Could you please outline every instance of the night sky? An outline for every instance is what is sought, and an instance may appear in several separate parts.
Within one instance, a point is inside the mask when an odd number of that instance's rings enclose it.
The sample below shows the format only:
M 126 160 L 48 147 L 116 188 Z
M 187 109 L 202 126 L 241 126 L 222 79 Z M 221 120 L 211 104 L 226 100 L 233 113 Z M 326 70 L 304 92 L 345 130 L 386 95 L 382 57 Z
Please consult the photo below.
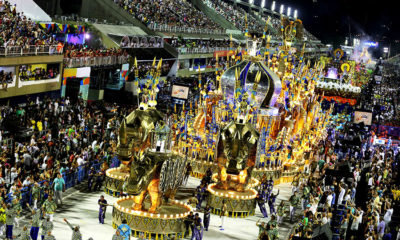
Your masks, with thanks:
M 400 29 L 398 17 L 396 16 L 399 11 L 396 2 L 383 0 L 379 1 L 365 0 L 308 0 L 277 0 L 276 3 L 278 12 L 280 4 L 284 3 L 285 7 L 290 6 L 294 9 L 298 9 L 299 14 L 299 18 L 303 20 L 304 26 L 312 33 L 325 43 L 334 45 L 343 44 L 345 37 L 349 37 L 350 33 L 352 37 L 359 35 L 368 37 L 373 41 L 388 42 L 400 39 Z M 268 0 L 268 5 L 271 5 L 272 0 Z

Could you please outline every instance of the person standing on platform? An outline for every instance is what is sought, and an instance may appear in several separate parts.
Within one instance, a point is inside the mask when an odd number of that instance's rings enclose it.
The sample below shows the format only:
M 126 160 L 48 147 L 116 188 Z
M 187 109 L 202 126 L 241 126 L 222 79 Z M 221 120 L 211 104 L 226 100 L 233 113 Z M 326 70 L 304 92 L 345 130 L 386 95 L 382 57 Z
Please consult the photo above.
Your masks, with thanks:
M 9 240 L 13 239 L 13 227 L 15 215 L 14 209 L 12 208 L 11 204 L 8 204 L 5 212 L 6 216 L 6 239 Z
M 204 224 L 205 231 L 208 231 L 209 223 L 210 225 L 211 210 L 209 205 L 206 205 L 206 208 L 204 210 L 203 224 Z
M 41 215 L 41 211 L 38 209 L 31 209 L 28 203 L 27 204 L 28 209 L 32 212 L 32 224 L 30 232 L 30 237 L 31 235 L 32 240 L 37 240 L 38 238 L 40 222 Z
M 122 220 L 122 224 L 118 227 L 118 230 L 120 230 L 120 233 L 123 238 L 124 236 L 124 240 L 130 240 L 131 230 L 131 228 L 127 224 L 127 220 L 123 219 L 125 220 Z
M 227 205 L 224 199 L 222 202 L 221 212 L 220 210 L 220 215 L 221 221 L 220 230 L 224 230 L 223 226 L 225 217 L 226 217 L 228 213 L 227 210 Z
M 294 194 L 289 198 L 290 206 L 290 221 L 293 222 L 293 218 L 295 214 L 297 206 L 299 203 L 299 198 L 300 197 L 296 196 L 297 191 L 294 191 Z
M 43 219 L 41 227 L 42 229 L 42 240 L 46 238 L 45 237 L 48 235 L 49 231 L 51 236 L 51 231 L 52 231 L 54 227 L 52 221 L 51 223 L 50 218 L 48 215 L 47 217 L 44 221 Z
M 42 210 L 43 213 L 50 218 L 50 221 L 54 221 L 53 220 L 54 213 L 57 208 L 57 204 L 53 201 L 53 199 L 51 195 L 49 195 L 47 200 L 43 203 Z
M 73 227 L 67 220 L 68 219 L 63 218 L 65 219 L 63 219 L 71 229 L 73 231 L 71 240 L 82 240 L 82 234 L 80 232 L 80 227 L 78 226 Z
M 107 204 L 107 200 L 105 200 L 103 195 L 101 195 L 99 201 L 98 199 L 99 209 L 99 223 L 104 224 L 104 222 L 106 211 L 107 206 L 111 206 Z
M 202 240 L 203 236 L 203 232 L 202 219 L 200 218 L 198 213 L 195 214 L 194 223 L 194 230 L 193 239 L 198 240 Z
M 198 201 L 197 205 L 196 206 L 196 207 L 198 210 L 201 209 L 202 201 L 204 200 L 204 196 L 205 188 L 203 184 L 202 184 L 196 188 L 196 197 Z

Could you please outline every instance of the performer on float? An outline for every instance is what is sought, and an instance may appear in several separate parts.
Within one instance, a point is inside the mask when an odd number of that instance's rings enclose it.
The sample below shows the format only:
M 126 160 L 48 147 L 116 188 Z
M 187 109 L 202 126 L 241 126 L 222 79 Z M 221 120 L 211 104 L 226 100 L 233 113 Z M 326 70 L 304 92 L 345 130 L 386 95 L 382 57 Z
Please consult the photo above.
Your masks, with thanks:
M 263 190 L 259 190 L 258 194 L 256 198 L 257 203 L 260 209 L 260 211 L 263 215 L 264 218 L 268 218 L 267 209 L 266 211 L 265 204 L 265 192 Z
M 208 231 L 208 229 L 210 222 L 211 213 L 211 209 L 209 205 L 206 205 L 206 209 L 205 207 L 204 212 L 203 222 L 205 231 Z
M 192 239 L 198 240 L 202 240 L 203 236 L 203 229 L 202 220 L 199 216 L 199 213 L 196 213 L 194 219 L 194 228 Z
M 276 199 L 279 194 L 280 190 L 278 188 L 278 191 L 276 195 L 271 192 L 270 196 L 268 198 L 268 203 L 270 210 L 270 214 L 273 215 L 271 214 L 276 214 L 275 207 L 275 203 Z
M 269 197 L 271 195 L 273 188 L 274 182 L 272 178 L 272 175 L 268 181 L 267 179 L 266 190 L 266 197 Z

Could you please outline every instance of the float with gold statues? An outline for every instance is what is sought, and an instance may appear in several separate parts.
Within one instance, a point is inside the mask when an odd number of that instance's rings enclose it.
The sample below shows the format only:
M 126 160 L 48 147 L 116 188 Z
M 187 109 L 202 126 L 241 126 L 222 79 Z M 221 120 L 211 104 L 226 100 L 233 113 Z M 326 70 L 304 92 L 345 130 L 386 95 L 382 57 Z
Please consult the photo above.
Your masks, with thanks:
M 227 207 L 226 211 L 233 217 L 241 216 L 245 217 L 254 214 L 257 194 L 256 185 L 269 179 L 275 182 L 288 181 L 310 161 L 319 141 L 326 136 L 325 129 L 330 120 L 330 111 L 322 112 L 320 104 L 322 96 L 315 93 L 315 85 L 323 74 L 323 66 L 319 63 L 311 66 L 309 62 L 303 61 L 304 49 L 295 56 L 292 46 L 296 32 L 296 24 L 290 21 L 282 32 L 283 45 L 276 54 L 270 55 L 270 38 L 264 34 L 266 45 L 262 46 L 262 40 L 248 36 L 246 54 L 224 71 L 218 71 L 215 83 L 216 89 L 207 91 L 199 75 L 201 94 L 199 100 L 188 104 L 167 117 L 156 109 L 161 60 L 155 65 L 146 79 L 136 79 L 135 82 L 141 97 L 139 108 L 126 117 L 121 125 L 119 135 L 118 155 L 123 164 L 120 168 L 107 170 L 106 188 L 111 192 L 120 192 L 127 196 L 118 199 L 113 208 L 113 224 L 118 226 L 125 218 L 135 233 L 145 233 L 147 237 L 171 234 L 183 237 L 184 227 L 184 218 L 192 211 L 192 207 L 174 199 L 178 189 L 182 183 L 189 163 L 192 168 L 193 175 L 200 178 L 211 171 L 213 183 L 209 184 L 207 189 L 210 194 L 207 202 L 216 214 L 221 211 L 224 203 Z M 265 53 L 261 55 L 259 49 L 265 47 Z

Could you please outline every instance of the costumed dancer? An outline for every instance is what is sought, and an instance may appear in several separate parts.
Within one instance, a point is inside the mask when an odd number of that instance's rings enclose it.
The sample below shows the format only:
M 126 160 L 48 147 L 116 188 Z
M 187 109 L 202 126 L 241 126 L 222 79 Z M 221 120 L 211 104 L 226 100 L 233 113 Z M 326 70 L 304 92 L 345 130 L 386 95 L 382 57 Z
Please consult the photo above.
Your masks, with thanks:
M 14 198 L 16 199 L 13 199 L 12 203 L 13 203 L 12 207 L 14 211 L 15 215 L 14 222 L 15 222 L 15 226 L 18 227 L 19 227 L 19 224 L 20 214 L 22 210 L 22 208 L 20 204 L 20 202 L 18 198 Z
M 220 210 L 220 215 L 221 221 L 220 230 L 224 230 L 223 226 L 225 217 L 228 215 L 227 206 L 227 205 L 224 199 L 222 202 L 221 212 Z
M 0 236 L 2 236 L 3 235 L 6 223 L 6 213 L 5 215 L 6 208 L 4 203 L 2 203 L 0 207 Z
M 48 231 L 47 233 L 42 240 L 56 240 L 56 238 L 52 235 L 52 231 Z
M 194 222 L 194 226 L 193 239 L 198 240 L 202 240 L 203 236 L 203 230 L 202 219 L 200 218 L 198 213 L 195 214 Z
M 279 194 L 279 193 L 280 192 L 278 188 L 278 193 L 276 195 L 271 192 L 271 193 L 268 199 L 268 203 L 270 210 L 270 214 L 273 215 L 271 214 L 276 214 L 275 207 L 275 203 L 276 199 Z
M 5 211 L 6 217 L 6 239 L 9 240 L 13 239 L 13 227 L 15 215 L 14 209 L 12 208 L 11 204 L 7 204 L 7 207 Z
M 265 194 L 263 190 L 260 190 L 257 195 L 256 199 L 257 203 L 264 218 L 268 218 L 268 216 L 265 206 Z
M 45 215 L 49 217 L 50 221 L 54 221 L 53 220 L 54 213 L 57 208 L 57 205 L 54 200 L 53 202 L 53 197 L 50 195 L 49 195 L 47 200 L 43 203 L 42 210 L 44 214 Z
M 209 223 L 210 225 L 211 210 L 209 205 L 206 205 L 206 208 L 204 210 L 203 225 L 204 224 L 205 231 L 208 231 Z
M 63 218 L 65 219 L 63 219 L 71 229 L 73 233 L 72 232 L 72 236 L 71 240 L 82 240 L 82 234 L 80 232 L 80 227 L 78 226 L 73 227 L 67 220 L 68 219 Z
M 40 194 L 40 189 L 41 191 L 39 184 L 36 182 L 35 181 L 33 188 L 32 186 L 32 191 L 33 205 L 33 209 L 37 209 L 37 201 L 39 200 Z
M 293 223 L 293 218 L 295 214 L 297 206 L 299 203 L 299 198 L 300 197 L 296 196 L 297 191 L 295 191 L 293 195 L 289 198 L 290 206 L 290 219 Z
M 21 240 L 31 240 L 29 229 L 27 225 L 25 225 L 22 230 L 22 231 L 19 235 L 18 239 Z
M 277 221 L 278 225 L 281 224 L 284 217 L 287 209 L 286 210 L 285 201 L 282 200 L 278 206 L 277 209 Z
M 31 235 L 32 240 L 37 240 L 38 238 L 40 222 L 41 217 L 41 213 L 40 209 L 32 209 L 27 202 L 27 208 L 31 211 L 32 215 L 32 220 L 31 222 L 32 224 L 30 232 L 30 237 Z
M 52 231 L 54 227 L 52 221 L 51 223 L 50 218 L 48 215 L 44 221 L 42 221 L 41 229 L 42 227 L 42 236 L 41 234 L 42 240 L 46 238 L 45 237 L 48 235 L 49 231 L 51 236 L 51 231 Z

